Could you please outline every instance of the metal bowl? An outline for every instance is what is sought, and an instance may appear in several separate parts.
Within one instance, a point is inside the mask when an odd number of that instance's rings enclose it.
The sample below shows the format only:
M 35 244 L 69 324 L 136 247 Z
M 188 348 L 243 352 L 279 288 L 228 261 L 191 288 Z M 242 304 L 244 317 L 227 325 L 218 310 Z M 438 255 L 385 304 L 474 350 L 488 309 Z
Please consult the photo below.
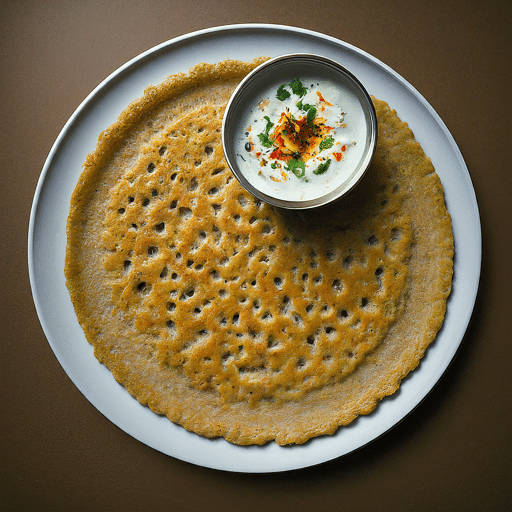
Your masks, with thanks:
M 337 200 L 351 190 L 361 179 L 372 161 L 377 141 L 377 121 L 375 109 L 368 93 L 356 77 L 339 63 L 325 57 L 311 54 L 288 54 L 268 60 L 256 68 L 243 79 L 230 98 L 224 115 L 222 127 L 222 136 L 224 155 L 231 170 L 242 186 L 253 195 L 270 204 L 287 209 L 306 209 L 322 206 Z M 297 77 L 305 83 L 328 83 L 348 105 L 347 115 L 350 119 L 347 124 L 357 126 L 357 147 L 343 172 L 338 172 L 329 177 L 329 185 L 309 187 L 308 183 L 300 180 L 287 182 L 293 193 L 289 194 L 279 190 L 279 183 L 272 189 L 273 183 L 261 179 L 261 167 L 259 161 L 248 157 L 246 150 L 248 128 L 259 104 L 270 90 L 276 90 L 281 84 L 288 84 Z M 295 177 L 290 173 L 289 180 Z M 346 105 L 339 105 L 344 109 Z

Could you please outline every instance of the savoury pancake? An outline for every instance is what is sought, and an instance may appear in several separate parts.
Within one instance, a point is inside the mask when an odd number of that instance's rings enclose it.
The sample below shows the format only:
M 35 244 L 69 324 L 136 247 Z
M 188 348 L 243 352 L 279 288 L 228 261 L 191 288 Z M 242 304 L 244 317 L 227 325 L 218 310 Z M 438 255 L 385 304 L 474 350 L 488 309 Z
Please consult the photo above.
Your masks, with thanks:
M 130 105 L 115 124 L 100 135 L 96 151 L 89 156 L 71 201 L 65 271 L 69 291 L 80 324 L 97 357 L 141 404 L 200 435 L 224 438 L 236 444 L 260 444 L 273 440 L 279 444 L 302 443 L 314 436 L 333 433 L 359 416 L 373 411 L 381 399 L 397 390 L 402 379 L 417 366 L 442 325 L 452 280 L 453 240 L 450 217 L 445 207 L 442 185 L 430 161 L 409 128 L 385 102 L 374 99 L 379 127 L 377 150 L 370 170 L 352 193 L 331 206 L 299 213 L 281 210 L 257 200 L 241 187 L 226 165 L 222 152 L 221 127 L 224 108 L 237 83 L 259 62 L 225 61 L 215 65 L 201 64 L 146 90 L 144 96 Z

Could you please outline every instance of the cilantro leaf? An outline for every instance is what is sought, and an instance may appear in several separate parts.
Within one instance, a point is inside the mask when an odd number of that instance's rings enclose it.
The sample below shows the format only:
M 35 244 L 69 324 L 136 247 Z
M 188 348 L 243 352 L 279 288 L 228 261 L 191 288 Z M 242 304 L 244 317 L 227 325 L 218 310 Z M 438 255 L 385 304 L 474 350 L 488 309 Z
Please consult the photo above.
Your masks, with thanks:
M 311 126 L 313 126 L 313 123 L 317 113 L 317 109 L 314 107 L 312 107 L 308 109 L 307 114 L 307 123 Z
M 326 149 L 328 149 L 332 147 L 334 143 L 334 139 L 333 136 L 330 135 L 321 141 L 319 145 L 319 150 L 322 151 Z
M 273 141 L 272 141 L 267 133 L 261 133 L 257 135 L 260 141 L 263 146 L 269 148 L 273 146 Z
M 319 175 L 325 173 L 328 169 L 330 165 L 331 161 L 329 158 L 327 161 L 319 165 L 316 170 L 312 171 L 315 175 Z
M 280 101 L 283 101 L 291 96 L 291 94 L 285 88 L 285 83 L 278 88 L 276 96 Z
M 299 159 L 295 159 L 291 158 L 288 162 L 286 169 L 291 171 L 299 178 L 303 177 L 305 174 L 305 163 Z
M 270 129 L 273 125 L 274 127 L 274 123 L 271 122 L 269 117 L 268 116 L 264 116 L 264 118 L 267 122 L 265 130 L 265 133 L 268 134 Z
M 292 92 L 300 97 L 303 97 L 307 92 L 307 88 L 303 86 L 302 82 L 297 78 L 294 78 L 289 84 L 292 90 Z

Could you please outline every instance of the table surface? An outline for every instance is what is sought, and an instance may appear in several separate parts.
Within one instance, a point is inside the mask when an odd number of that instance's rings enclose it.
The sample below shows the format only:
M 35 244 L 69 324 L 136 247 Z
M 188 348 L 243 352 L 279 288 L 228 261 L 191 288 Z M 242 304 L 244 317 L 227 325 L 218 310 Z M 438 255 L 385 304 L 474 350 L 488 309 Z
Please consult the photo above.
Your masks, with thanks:
M 124 1 L 15 2 L 0 2 L 1 187 L 1 261 L 5 294 L 0 306 L 0 385 L 0 510 L 125 510 L 221 511 L 242 510 L 358 510 L 363 511 L 512 510 L 511 370 L 512 347 L 509 328 L 511 293 L 511 183 L 510 158 L 504 158 L 511 139 L 510 116 L 511 7 L 508 1 L 480 2 L 464 0 L 421 2 L 406 0 L 348 2 L 327 0 L 321 3 L 226 0 Z M 414 86 L 442 117 L 462 152 L 472 178 L 480 210 L 483 238 L 483 257 L 480 289 L 470 327 L 454 362 L 422 404 L 390 432 L 356 452 L 312 468 L 273 474 L 234 474 L 195 466 L 154 451 L 126 434 L 98 412 L 76 388 L 56 360 L 39 323 L 31 295 L 27 265 L 27 231 L 31 205 L 39 175 L 52 145 L 71 113 L 104 78 L 133 57 L 169 39 L 204 28 L 237 23 L 277 23 L 314 30 L 348 42 L 386 63 Z

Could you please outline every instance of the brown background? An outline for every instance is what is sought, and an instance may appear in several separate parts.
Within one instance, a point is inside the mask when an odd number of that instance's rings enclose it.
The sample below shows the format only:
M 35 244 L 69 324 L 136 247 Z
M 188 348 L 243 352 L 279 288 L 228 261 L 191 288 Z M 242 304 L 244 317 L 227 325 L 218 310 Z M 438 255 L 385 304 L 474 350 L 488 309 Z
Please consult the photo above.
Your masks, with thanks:
M 357 2 L 324 0 L 318 2 L 266 0 L 88 1 L 46 2 L 1 0 L 0 4 L 1 190 L 0 210 L 2 287 L 0 311 L 0 510 L 229 511 L 241 510 L 482 511 L 512 510 L 511 303 L 511 111 L 510 106 L 511 2 L 454 1 L 362 0 Z M 458 144 L 469 168 L 479 203 L 483 233 L 483 262 L 480 291 L 472 322 L 458 356 L 436 388 L 416 410 L 391 432 L 355 453 L 314 468 L 273 475 L 239 475 L 196 467 L 154 451 L 122 432 L 98 412 L 73 385 L 54 356 L 38 322 L 29 287 L 26 252 L 29 212 L 38 177 L 50 148 L 69 116 L 99 82 L 128 60 L 159 43 L 191 31 L 218 25 L 245 22 L 286 24 L 319 31 L 351 43 L 387 63 L 420 91 L 444 120 Z

